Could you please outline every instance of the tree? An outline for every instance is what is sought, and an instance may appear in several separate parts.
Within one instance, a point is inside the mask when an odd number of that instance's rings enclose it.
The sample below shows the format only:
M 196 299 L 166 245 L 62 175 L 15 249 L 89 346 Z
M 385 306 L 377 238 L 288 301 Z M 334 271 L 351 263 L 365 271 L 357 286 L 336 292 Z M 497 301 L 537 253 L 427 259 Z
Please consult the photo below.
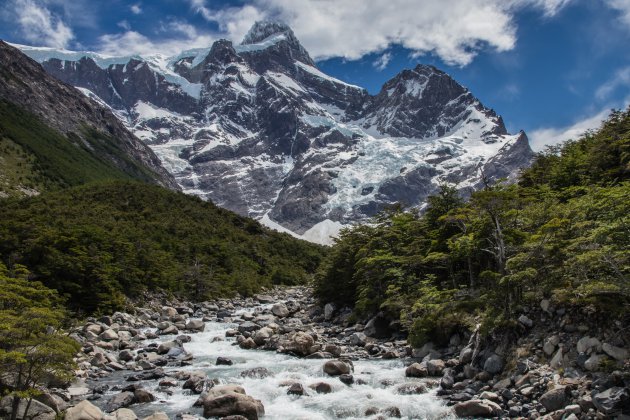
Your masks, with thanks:
M 12 420 L 17 418 L 21 399 L 28 399 L 24 415 L 28 412 L 32 398 L 38 394 L 37 386 L 46 386 L 51 383 L 66 382 L 72 378 L 75 365 L 73 358 L 80 348 L 74 340 L 63 334 L 60 330 L 65 314 L 58 306 L 59 299 L 55 291 L 45 288 L 41 283 L 28 281 L 28 272 L 22 267 L 16 266 L 11 272 L 0 262 L 0 370 L 5 373 L 0 379 L 0 386 L 12 396 Z M 18 275 L 10 278 L 9 274 Z

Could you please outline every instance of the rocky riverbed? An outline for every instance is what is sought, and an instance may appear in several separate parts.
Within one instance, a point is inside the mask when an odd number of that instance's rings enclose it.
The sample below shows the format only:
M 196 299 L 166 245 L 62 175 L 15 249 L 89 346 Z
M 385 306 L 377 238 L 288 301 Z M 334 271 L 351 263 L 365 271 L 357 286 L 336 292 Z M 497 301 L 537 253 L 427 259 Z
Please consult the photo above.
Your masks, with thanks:
M 454 334 L 443 349 L 428 343 L 421 348 L 411 349 L 395 325 L 379 315 L 362 324 L 352 322 L 351 311 L 328 304 L 320 307 L 305 287 L 274 289 L 269 294 L 197 304 L 156 297 L 132 312 L 90 319 L 71 333 L 82 345 L 76 383 L 66 389 L 48 389 L 32 405 L 33 418 L 44 420 L 65 412 L 65 419 L 164 419 L 168 418 L 297 419 L 477 418 L 481 417 L 571 419 L 611 418 L 630 414 L 627 340 L 620 325 L 596 329 L 591 325 L 598 320 L 588 313 L 571 313 L 546 301 L 522 314 L 512 333 L 484 339 L 477 331 Z

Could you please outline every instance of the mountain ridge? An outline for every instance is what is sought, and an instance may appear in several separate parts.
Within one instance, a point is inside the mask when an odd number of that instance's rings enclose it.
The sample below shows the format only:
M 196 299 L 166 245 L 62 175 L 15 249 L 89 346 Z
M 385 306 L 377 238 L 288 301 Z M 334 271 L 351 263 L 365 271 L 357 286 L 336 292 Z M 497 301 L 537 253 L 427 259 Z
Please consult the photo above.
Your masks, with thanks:
M 401 72 L 385 84 L 379 93 L 371 96 L 366 90 L 321 73 L 288 26 L 271 22 L 256 23 L 239 46 L 227 40 L 216 41 L 211 48 L 185 52 L 173 57 L 112 57 L 23 47 L 23 51 L 40 61 L 49 73 L 73 85 L 87 89 L 117 111 L 117 115 L 160 156 L 161 161 L 185 192 L 195 194 L 236 212 L 307 237 L 328 237 L 342 226 L 364 220 L 395 203 L 420 207 L 441 183 L 459 184 L 460 190 L 482 186 L 482 172 L 493 179 L 514 178 L 519 168 L 528 166 L 533 156 L 524 132 L 509 136 L 501 117 L 481 103 L 471 92 L 438 68 L 422 65 Z

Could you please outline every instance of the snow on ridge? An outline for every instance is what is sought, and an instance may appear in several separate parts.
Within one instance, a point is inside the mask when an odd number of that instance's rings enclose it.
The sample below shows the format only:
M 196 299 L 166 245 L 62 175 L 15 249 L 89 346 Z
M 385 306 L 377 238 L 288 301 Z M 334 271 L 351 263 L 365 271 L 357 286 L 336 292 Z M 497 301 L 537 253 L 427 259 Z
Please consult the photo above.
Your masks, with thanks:
M 348 83 L 327 75 L 316 68 L 307 64 L 303 63 L 299 61 L 295 61 L 295 65 L 305 71 L 317 77 L 331 82 L 337 84 L 345 85 L 345 86 L 361 90 L 365 90 L 362 87 Z
M 237 54 L 250 52 L 261 51 L 273 46 L 277 44 L 282 41 L 288 39 L 284 33 L 278 33 L 270 36 L 259 42 L 250 44 L 244 44 L 238 45 L 234 47 Z

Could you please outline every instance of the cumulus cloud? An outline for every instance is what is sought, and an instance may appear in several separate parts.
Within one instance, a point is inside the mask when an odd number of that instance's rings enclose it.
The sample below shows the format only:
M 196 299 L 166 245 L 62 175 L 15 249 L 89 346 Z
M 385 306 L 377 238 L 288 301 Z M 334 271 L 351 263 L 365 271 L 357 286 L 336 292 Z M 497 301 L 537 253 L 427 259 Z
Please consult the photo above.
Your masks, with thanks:
M 570 139 L 576 139 L 581 135 L 588 130 L 598 128 L 610 113 L 610 109 L 604 109 L 593 115 L 591 115 L 568 126 L 557 128 L 541 128 L 528 133 L 530 145 L 534 151 L 539 151 L 544 150 L 546 145 L 556 145 Z
M 372 63 L 375 68 L 380 71 L 384 70 L 388 65 L 391 60 L 392 56 L 393 55 L 389 52 L 385 52 Z
M 142 13 L 142 9 L 140 4 L 135 4 L 130 6 L 130 9 L 132 13 L 137 15 Z
M 412 50 L 417 54 L 434 53 L 450 64 L 467 65 L 481 49 L 490 48 L 499 51 L 507 51 L 514 47 L 516 40 L 516 25 L 513 17 L 515 12 L 525 7 L 532 7 L 539 10 L 546 16 L 553 16 L 571 0 L 424 0 L 421 4 L 416 0 L 378 0 L 367 2 L 363 0 L 345 0 L 341 2 L 333 0 L 256 0 L 242 7 L 232 7 L 215 11 L 209 8 L 205 0 L 189 0 L 191 7 L 209 21 L 217 22 L 232 40 L 240 41 L 247 30 L 257 19 L 266 18 L 281 20 L 291 25 L 298 37 L 315 59 L 338 57 L 357 59 L 367 54 L 382 51 L 391 45 L 398 44 Z
M 21 35 L 28 41 L 38 45 L 42 45 L 59 48 L 65 48 L 74 37 L 73 31 L 60 17 L 55 15 L 42 3 L 32 0 L 15 0 L 12 4 L 15 14 L 16 22 L 19 28 Z
M 166 27 L 171 28 L 177 36 L 166 39 L 157 40 L 153 40 L 142 34 L 133 30 L 126 30 L 125 32 L 114 34 L 107 34 L 99 37 L 99 41 L 97 51 L 103 54 L 116 56 L 135 55 L 148 55 L 159 53 L 170 55 L 174 55 L 188 49 L 209 47 L 216 40 L 215 36 L 208 34 L 200 33 L 191 25 L 181 22 L 168 23 Z

